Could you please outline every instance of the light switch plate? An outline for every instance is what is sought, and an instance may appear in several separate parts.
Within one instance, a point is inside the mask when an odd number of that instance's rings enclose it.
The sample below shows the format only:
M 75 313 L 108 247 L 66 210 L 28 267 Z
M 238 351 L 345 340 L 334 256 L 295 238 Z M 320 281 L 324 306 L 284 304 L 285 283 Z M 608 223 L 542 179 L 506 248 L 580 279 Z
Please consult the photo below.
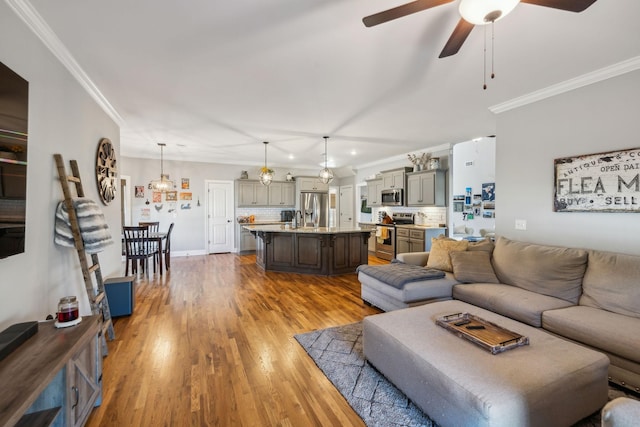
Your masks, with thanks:
M 518 230 L 526 230 L 526 220 L 522 219 L 516 219 L 515 222 L 515 229 Z

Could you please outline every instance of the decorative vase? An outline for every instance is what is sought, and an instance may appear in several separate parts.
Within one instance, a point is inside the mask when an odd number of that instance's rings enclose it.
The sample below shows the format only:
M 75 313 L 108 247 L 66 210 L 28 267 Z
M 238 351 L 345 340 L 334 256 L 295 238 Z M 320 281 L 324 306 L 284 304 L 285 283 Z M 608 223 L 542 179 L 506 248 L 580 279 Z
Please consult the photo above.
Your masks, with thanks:
M 440 162 L 439 158 L 435 157 L 434 157 L 429 160 L 428 168 L 431 170 L 436 169 L 438 169 L 440 166 Z

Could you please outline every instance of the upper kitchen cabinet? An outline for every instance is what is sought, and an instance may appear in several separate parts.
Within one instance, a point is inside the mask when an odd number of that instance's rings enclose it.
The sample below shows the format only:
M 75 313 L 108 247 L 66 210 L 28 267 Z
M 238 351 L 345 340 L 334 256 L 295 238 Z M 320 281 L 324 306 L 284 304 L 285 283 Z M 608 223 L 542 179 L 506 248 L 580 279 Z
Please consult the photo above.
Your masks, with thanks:
M 395 169 L 382 172 L 383 185 L 383 189 L 405 189 L 405 179 L 406 173 L 412 171 L 412 168 L 404 167 L 403 168 Z
M 446 171 L 442 170 L 429 170 L 407 174 L 407 206 L 446 206 Z
M 291 182 L 272 182 L 269 188 L 269 206 L 282 207 L 291 207 L 295 206 L 295 183 Z
M 367 186 L 367 206 L 373 207 L 382 206 L 381 194 L 383 187 L 383 178 L 378 178 L 380 179 L 366 180 Z
M 269 187 L 262 185 L 259 181 L 241 180 L 237 181 L 238 185 L 237 187 L 238 207 L 245 207 L 268 206 L 269 202 Z
M 329 183 L 325 184 L 319 181 L 318 177 L 296 177 L 299 187 L 299 191 L 307 191 L 328 192 L 329 190 Z

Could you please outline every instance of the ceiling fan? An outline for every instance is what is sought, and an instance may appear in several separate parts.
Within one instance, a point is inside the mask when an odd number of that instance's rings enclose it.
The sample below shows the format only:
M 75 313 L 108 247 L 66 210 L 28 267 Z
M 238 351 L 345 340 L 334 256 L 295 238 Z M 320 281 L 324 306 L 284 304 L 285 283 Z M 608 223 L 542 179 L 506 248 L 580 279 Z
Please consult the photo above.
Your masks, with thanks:
M 463 44 L 475 25 L 483 25 L 492 23 L 504 17 L 516 7 L 519 2 L 574 12 L 581 12 L 593 4 L 597 0 L 460 0 L 459 11 L 461 18 L 440 54 L 439 59 L 456 54 Z M 417 0 L 412 2 L 384 11 L 363 18 L 363 22 L 366 27 L 371 27 L 437 6 L 452 2 L 454 0 Z

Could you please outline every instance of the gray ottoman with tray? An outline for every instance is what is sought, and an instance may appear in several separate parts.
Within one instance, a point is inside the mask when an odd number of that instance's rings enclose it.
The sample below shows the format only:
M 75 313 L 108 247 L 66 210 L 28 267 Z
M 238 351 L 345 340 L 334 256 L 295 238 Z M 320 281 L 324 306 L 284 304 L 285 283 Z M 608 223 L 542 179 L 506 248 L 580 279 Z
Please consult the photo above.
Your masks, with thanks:
M 608 386 L 607 371 L 610 362 L 605 355 L 559 338 L 541 330 L 460 301 L 450 300 L 366 317 L 363 322 L 364 353 L 368 361 L 409 397 L 412 401 L 441 426 L 569 426 L 599 410 L 607 402 Z M 528 338 L 528 344 L 512 348 L 496 354 L 436 324 L 436 319 L 456 313 L 468 313 Z

